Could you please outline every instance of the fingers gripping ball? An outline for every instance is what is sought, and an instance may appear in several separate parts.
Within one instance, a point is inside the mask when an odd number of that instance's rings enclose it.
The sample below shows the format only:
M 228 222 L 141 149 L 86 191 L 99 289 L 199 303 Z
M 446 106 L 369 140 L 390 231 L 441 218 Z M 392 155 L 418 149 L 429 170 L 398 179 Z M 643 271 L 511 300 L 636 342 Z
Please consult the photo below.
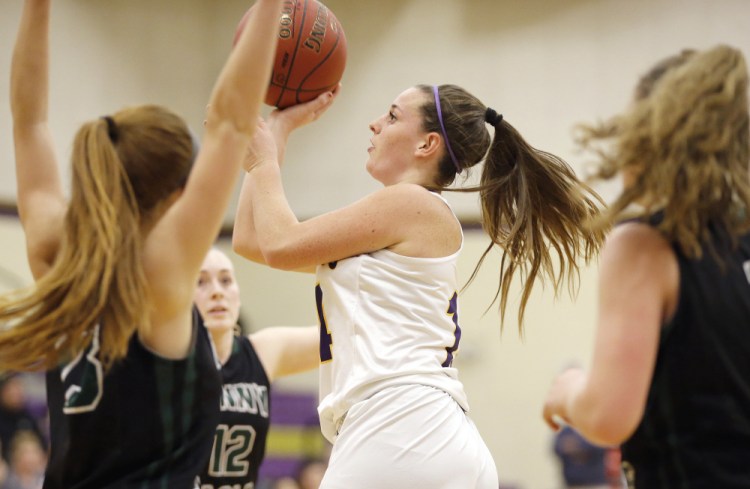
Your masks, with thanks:
M 340 81 L 346 64 L 347 44 L 343 28 L 331 10 L 317 0 L 284 0 L 278 24 L 278 44 L 271 79 L 265 101 L 269 105 L 283 109 L 289 106 L 309 101 L 322 93 L 335 89 Z M 238 26 L 233 43 L 237 42 L 251 12 L 252 8 L 245 13 Z

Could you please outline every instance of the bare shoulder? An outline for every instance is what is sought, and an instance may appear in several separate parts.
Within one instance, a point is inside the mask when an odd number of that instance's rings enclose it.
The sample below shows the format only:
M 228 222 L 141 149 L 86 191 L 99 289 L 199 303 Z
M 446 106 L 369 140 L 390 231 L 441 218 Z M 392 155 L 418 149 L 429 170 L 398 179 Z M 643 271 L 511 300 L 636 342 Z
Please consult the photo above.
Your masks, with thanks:
M 414 184 L 398 184 L 382 189 L 377 197 L 383 202 L 388 202 L 384 206 L 388 211 L 393 226 L 401 229 L 402 239 L 388 249 L 407 256 L 422 257 L 441 257 L 450 255 L 460 249 L 462 238 L 460 223 L 456 218 L 451 209 L 442 199 L 437 197 L 430 191 L 421 186 Z
M 627 257 L 642 256 L 647 259 L 673 254 L 672 247 L 665 237 L 654 227 L 644 223 L 634 222 L 630 222 L 615 227 L 608 237 L 603 250 L 603 256 L 610 256 L 614 255 L 618 256 Z
M 409 183 L 400 183 L 398 184 L 386 186 L 372 193 L 371 196 L 379 198 L 417 199 L 424 198 L 422 197 L 428 195 L 429 191 L 420 185 Z
M 449 206 L 440 198 L 436 197 L 433 193 L 420 185 L 408 183 L 401 183 L 382 188 L 365 197 L 361 202 L 365 208 L 370 208 L 372 213 L 376 209 L 385 216 L 392 225 L 404 224 L 410 227 L 417 226 L 437 226 L 444 225 L 450 227 L 456 226 L 456 221 Z
M 602 260 L 600 269 L 601 285 L 606 288 L 618 289 L 632 287 L 630 294 L 643 293 L 660 298 L 662 319 L 671 317 L 677 305 L 680 275 L 677 257 L 669 241 L 655 228 L 646 224 L 633 222 L 621 225 L 614 229 L 608 238 L 602 251 Z
M 399 207 L 402 212 L 417 212 L 421 213 L 428 212 L 434 212 L 440 214 L 444 214 L 447 210 L 450 214 L 450 209 L 441 199 L 436 197 L 431 191 L 420 185 L 409 183 L 402 183 L 385 187 L 371 194 L 372 198 L 377 200 L 386 207 Z

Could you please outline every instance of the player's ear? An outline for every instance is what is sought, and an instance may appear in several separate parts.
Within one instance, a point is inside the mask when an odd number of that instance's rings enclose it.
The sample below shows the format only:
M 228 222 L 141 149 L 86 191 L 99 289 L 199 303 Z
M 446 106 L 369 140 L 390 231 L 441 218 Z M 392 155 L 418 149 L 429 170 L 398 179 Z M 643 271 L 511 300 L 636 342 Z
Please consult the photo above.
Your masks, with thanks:
M 436 132 L 428 132 L 419 142 L 416 151 L 416 156 L 425 157 L 430 157 L 436 155 L 440 150 L 442 139 Z

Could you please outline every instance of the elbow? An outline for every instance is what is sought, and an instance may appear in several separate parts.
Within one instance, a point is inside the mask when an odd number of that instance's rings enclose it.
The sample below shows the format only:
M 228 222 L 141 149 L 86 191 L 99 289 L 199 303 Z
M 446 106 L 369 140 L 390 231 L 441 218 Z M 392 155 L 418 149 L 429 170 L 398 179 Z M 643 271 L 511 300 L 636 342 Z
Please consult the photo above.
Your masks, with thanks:
M 232 248 L 233 252 L 241 256 L 246 257 L 247 249 L 248 248 L 244 242 L 239 238 L 238 234 L 235 229 L 232 235 L 232 241 L 231 239 Z
M 234 231 L 232 238 L 232 248 L 233 252 L 243 257 L 247 258 L 251 253 L 250 247 L 238 237 L 238 233 Z
M 299 243 L 292 239 L 275 239 L 271 236 L 266 236 L 260 243 L 260 249 L 265 263 L 272 268 L 287 271 L 294 271 L 305 265 L 303 262 L 305 255 L 300 248 Z
M 272 268 L 283 270 L 293 270 L 290 259 L 290 253 L 286 252 L 282 249 L 269 247 L 269 245 L 251 240 L 243 239 L 239 233 L 235 232 L 232 238 L 232 248 L 233 252 L 249 260 L 266 265 Z
M 233 252 L 249 260 L 259 263 L 265 263 L 262 254 L 258 248 L 243 240 L 239 237 L 237 233 L 234 233 L 232 239 L 232 248 Z
M 293 260 L 293 256 L 281 250 L 264 250 L 262 255 L 265 263 L 272 268 L 287 271 L 292 271 L 296 269 L 297 265 Z
M 287 271 L 295 271 L 306 265 L 304 262 L 306 257 L 304 247 L 300 245 L 299 239 L 293 237 L 291 233 L 283 234 L 271 232 L 264 234 L 253 235 L 252 239 L 243 239 L 241 233 L 234 232 L 232 240 L 233 249 L 236 253 L 247 258 L 275 269 Z

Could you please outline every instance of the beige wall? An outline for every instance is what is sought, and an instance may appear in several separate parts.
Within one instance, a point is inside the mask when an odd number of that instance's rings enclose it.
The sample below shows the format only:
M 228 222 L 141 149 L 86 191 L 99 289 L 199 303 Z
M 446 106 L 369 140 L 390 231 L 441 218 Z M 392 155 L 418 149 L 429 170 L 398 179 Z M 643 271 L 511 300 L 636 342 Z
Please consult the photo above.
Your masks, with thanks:
M 586 160 L 575 152 L 570 130 L 575 122 L 594 120 L 618 111 L 626 104 L 637 76 L 658 59 L 687 46 L 702 48 L 721 42 L 730 43 L 750 53 L 750 34 L 747 27 L 750 5 L 746 0 L 383 0 L 327 0 L 348 34 L 349 57 L 339 101 L 319 123 L 302 129 L 292 139 L 285 170 L 289 200 L 300 215 L 309 216 L 350 202 L 376 187 L 363 168 L 369 136 L 368 123 L 383 112 L 400 91 L 416 83 L 456 83 L 466 87 L 506 116 L 534 145 L 559 154 L 582 172 Z M 81 122 L 132 103 L 153 102 L 163 103 L 182 114 L 200 132 L 203 111 L 216 73 L 227 55 L 236 23 L 252 0 L 57 0 L 53 1 L 51 125 L 61 159 L 67 160 L 73 133 Z M 22 0 L 0 1 L 0 98 L 8 94 L 7 70 Z M 0 202 L 14 199 L 15 193 L 8 105 L 0 105 Z M 458 212 L 466 218 L 476 218 L 478 211 L 474 195 L 450 196 Z
M 585 160 L 575 153 L 571 137 L 571 125 L 611 114 L 625 105 L 637 76 L 656 60 L 685 46 L 701 48 L 725 41 L 750 53 L 749 3 L 745 0 L 401 0 L 327 0 L 346 30 L 350 54 L 341 97 L 321 122 L 303 129 L 291 139 L 284 175 L 290 200 L 299 216 L 310 216 L 352 201 L 376 187 L 363 170 L 369 135 L 367 123 L 382 112 L 401 90 L 416 83 L 456 83 L 465 86 L 502 113 L 536 146 L 561 154 L 582 174 Z M 227 53 L 235 23 L 251 2 L 236 0 L 54 0 L 51 125 L 61 160 L 67 160 L 73 133 L 80 122 L 134 103 L 159 102 L 178 110 L 198 131 L 213 79 Z M 472 415 L 494 455 L 503 481 L 515 482 L 527 489 L 551 489 L 558 484 L 556 466 L 550 450 L 551 435 L 539 417 L 544 393 L 556 371 L 571 361 L 587 363 L 593 335 L 595 268 L 585 269 L 576 305 L 564 296 L 555 301 L 551 290 L 537 290 L 529 304 L 525 339 L 517 338 L 514 302 L 502 337 L 495 308 L 483 315 L 497 287 L 496 256 L 461 298 L 462 348 L 457 362 L 472 405 Z M 267 269 L 235 259 L 243 293 L 244 310 L 254 326 L 315 323 L 312 277 Z M 16 219 L 0 217 L 0 270 L 14 283 L 29 280 L 20 228 Z M 0 1 L 0 94 L 8 94 L 7 71 L 21 0 Z M 0 102 L 0 201 L 14 200 L 15 190 L 8 104 Z M 467 278 L 487 242 L 482 232 L 468 232 L 460 266 L 461 276 Z M 478 214 L 475 196 L 449 196 L 460 215 L 472 221 Z M 294 389 L 316 389 L 314 374 L 286 380 L 279 387 Z
M 25 241 L 22 229 L 17 218 L 10 216 L 0 216 L 0 242 L 2 242 L 0 257 L 0 292 L 9 291 L 30 284 L 32 279 L 26 258 L 25 245 Z

